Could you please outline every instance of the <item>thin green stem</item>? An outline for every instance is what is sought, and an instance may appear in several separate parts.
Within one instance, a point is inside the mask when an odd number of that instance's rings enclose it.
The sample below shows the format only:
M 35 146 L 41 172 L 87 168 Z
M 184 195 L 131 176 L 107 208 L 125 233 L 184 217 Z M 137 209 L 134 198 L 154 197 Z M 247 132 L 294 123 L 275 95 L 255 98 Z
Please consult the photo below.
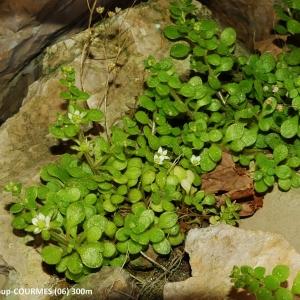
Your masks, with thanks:
M 83 153 L 85 158 L 93 172 L 93 173 L 97 173 L 97 171 L 95 167 L 95 163 L 93 159 L 88 153 L 85 152 Z M 80 130 L 79 135 L 79 144 L 83 143 L 85 138 L 84 139 L 84 134 L 82 130 Z
M 50 230 L 51 239 L 67 247 L 68 246 L 68 242 L 65 237 L 60 234 L 55 232 L 56 231 Z

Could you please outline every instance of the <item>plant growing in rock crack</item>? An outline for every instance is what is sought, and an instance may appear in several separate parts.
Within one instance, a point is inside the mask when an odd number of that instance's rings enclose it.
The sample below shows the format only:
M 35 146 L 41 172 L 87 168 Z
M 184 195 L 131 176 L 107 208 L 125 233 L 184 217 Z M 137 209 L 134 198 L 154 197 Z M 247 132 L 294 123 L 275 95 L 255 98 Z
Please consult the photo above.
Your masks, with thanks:
M 129 258 L 133 259 L 151 247 L 159 254 L 164 255 L 170 254 L 171 248 L 183 243 L 185 232 L 178 221 L 199 222 L 199 218 L 214 216 L 214 221 L 220 220 L 234 223 L 239 206 L 228 201 L 222 208 L 215 207 L 215 196 L 205 194 L 199 188 L 201 180 L 196 171 L 197 157 L 189 169 L 189 163 L 184 167 L 177 164 L 184 153 L 175 153 L 170 149 L 165 149 L 169 143 L 166 139 L 170 139 L 172 144 L 174 139 L 173 135 L 165 135 L 161 140 L 156 134 L 156 130 L 162 133 L 164 113 L 157 111 L 156 118 L 161 119 L 160 125 L 154 120 L 150 121 L 146 112 L 141 109 L 137 111 L 134 118 L 124 117 L 122 127 L 113 126 L 110 141 L 100 136 L 93 136 L 89 134 L 94 122 L 101 122 L 103 115 L 99 110 L 86 108 L 86 101 L 89 95 L 75 87 L 75 74 L 73 68 L 63 67 L 64 78 L 60 82 L 67 88 L 60 96 L 68 102 L 67 112 L 58 116 L 56 122 L 49 129 L 53 136 L 63 141 L 69 141 L 74 154 L 64 154 L 57 162 L 46 165 L 41 171 L 40 176 L 42 181 L 41 185 L 22 189 L 20 184 L 9 183 L 5 189 L 17 197 L 17 201 L 9 208 L 14 217 L 12 224 L 15 229 L 25 231 L 34 235 L 39 233 L 44 241 L 41 254 L 45 262 L 56 267 L 57 272 L 64 273 L 67 278 L 77 281 L 85 275 L 100 268 L 102 265 L 123 266 Z M 207 151 L 217 162 L 221 157 L 220 148 L 211 147 Z M 140 99 L 144 107 L 148 100 L 145 95 Z M 175 136 L 179 136 L 182 130 L 177 127 Z M 167 67 L 172 68 L 169 61 L 163 61 L 162 66 L 167 62 Z
M 194 14 L 195 8 L 189 0 L 171 3 L 170 11 L 175 24 L 165 27 L 164 35 L 175 42 L 170 51 L 171 57 L 177 59 L 190 58 L 191 76 L 183 80 L 176 71 L 171 58 L 158 61 L 152 56 L 145 61 L 145 66 L 149 73 L 144 93 L 139 97 L 138 108 L 132 117 L 125 116 L 119 126 L 112 126 L 109 138 L 91 135 L 93 123 L 103 122 L 104 114 L 96 109 L 89 109 L 86 104 L 89 95 L 75 86 L 75 74 L 72 68 L 64 67 L 62 83 L 67 89 L 61 95 L 68 103 L 67 113 L 58 116 L 55 124 L 49 128 L 55 138 L 72 143 L 73 154 L 63 154 L 57 162 L 46 165 L 41 171 L 42 185 L 22 189 L 20 184 L 9 183 L 5 189 L 17 197 L 17 201 L 9 208 L 14 217 L 12 224 L 15 229 L 41 235 L 44 242 L 41 254 L 44 261 L 71 280 L 78 281 L 84 276 L 99 269 L 103 265 L 120 266 L 146 252 L 150 246 L 160 255 L 168 255 L 172 249 L 183 242 L 187 229 L 207 218 L 211 223 L 224 222 L 234 225 L 239 215 L 240 206 L 228 199 L 220 207 L 214 195 L 206 195 L 201 188 L 201 176 L 214 170 L 222 158 L 222 151 L 230 151 L 237 163 L 249 168 L 254 179 L 256 192 L 265 192 L 277 182 L 281 189 L 286 190 L 300 185 L 299 169 L 300 165 L 299 95 L 300 81 L 299 59 L 297 48 L 276 58 L 269 54 L 240 57 L 234 54 L 236 35 L 232 27 L 221 30 L 213 20 L 198 20 Z
M 288 266 L 284 265 L 277 265 L 272 269 L 272 274 L 266 275 L 266 269 L 260 266 L 253 268 L 249 266 L 241 266 L 243 267 L 234 266 L 231 275 L 231 280 L 234 284 L 234 287 L 238 289 L 243 289 L 255 296 L 257 300 L 293 300 L 295 295 L 300 295 L 300 271 L 295 277 L 291 288 L 288 287 L 286 283 L 290 275 L 290 271 Z

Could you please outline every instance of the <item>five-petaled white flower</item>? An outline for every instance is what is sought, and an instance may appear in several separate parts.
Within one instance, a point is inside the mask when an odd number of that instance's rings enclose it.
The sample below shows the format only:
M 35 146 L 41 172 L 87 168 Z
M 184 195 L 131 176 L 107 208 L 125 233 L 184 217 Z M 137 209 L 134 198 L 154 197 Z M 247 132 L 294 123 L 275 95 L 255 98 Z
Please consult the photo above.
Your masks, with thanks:
M 192 155 L 191 160 L 190 158 L 191 163 L 195 166 L 198 166 L 200 163 L 201 157 L 199 156 Z
M 167 156 L 167 150 L 165 150 L 161 147 L 160 146 L 158 150 L 155 154 L 154 157 L 154 161 L 155 163 L 160 165 L 164 163 L 162 162 L 167 159 L 171 159 Z
M 37 216 L 32 219 L 32 224 L 37 227 L 32 231 L 36 234 L 40 233 L 42 230 L 46 230 L 50 228 L 50 224 L 51 218 L 50 216 L 46 216 L 41 213 L 40 212 Z
M 276 85 L 272 85 L 272 91 L 273 93 L 277 93 L 279 91 L 279 87 Z
M 81 112 L 78 110 L 74 110 L 76 111 L 70 112 L 68 113 L 68 117 L 71 122 L 75 124 L 78 123 L 80 123 L 83 118 L 84 118 L 86 114 L 85 112 Z

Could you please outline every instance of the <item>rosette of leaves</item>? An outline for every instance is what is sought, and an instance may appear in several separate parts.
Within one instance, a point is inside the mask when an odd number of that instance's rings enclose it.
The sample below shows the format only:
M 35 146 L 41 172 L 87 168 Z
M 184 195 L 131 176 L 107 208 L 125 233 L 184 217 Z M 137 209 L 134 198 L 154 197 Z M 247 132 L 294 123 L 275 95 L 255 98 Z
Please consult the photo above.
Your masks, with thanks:
M 286 283 L 290 275 L 290 271 L 288 266 L 284 265 L 276 265 L 273 269 L 271 274 L 267 275 L 265 267 L 258 266 L 254 268 L 249 266 L 241 266 L 243 267 L 234 266 L 231 275 L 231 280 L 236 288 L 241 288 L 254 295 L 259 300 L 292 300 L 295 296 L 300 294 L 300 273 L 297 274 L 293 282 L 292 287 L 288 287 Z

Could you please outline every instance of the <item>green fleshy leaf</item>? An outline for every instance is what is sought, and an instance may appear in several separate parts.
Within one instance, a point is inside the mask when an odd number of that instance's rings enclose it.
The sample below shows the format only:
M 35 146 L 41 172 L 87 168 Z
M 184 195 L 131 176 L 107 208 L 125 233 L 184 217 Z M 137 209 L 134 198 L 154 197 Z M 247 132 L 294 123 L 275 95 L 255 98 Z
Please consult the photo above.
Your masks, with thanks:
M 177 43 L 173 45 L 170 50 L 170 54 L 173 58 L 182 59 L 188 56 L 190 52 L 191 49 L 189 45 L 187 44 L 179 43 Z
M 179 245 L 183 243 L 185 236 L 184 234 L 180 232 L 181 233 L 177 233 L 179 234 L 174 236 L 169 236 L 168 239 L 169 243 L 174 247 Z
M 27 224 L 23 216 L 18 216 L 13 219 L 12 224 L 13 228 L 20 230 L 22 230 L 26 228 Z
M 294 279 L 292 288 L 292 292 L 295 294 L 300 294 L 300 273 L 299 271 Z
M 200 166 L 203 171 L 208 172 L 212 171 L 216 166 L 216 164 L 211 158 L 208 151 L 204 151 L 201 156 L 200 162 Z
M 78 249 L 81 259 L 84 265 L 90 268 L 100 268 L 103 262 L 103 255 L 102 257 L 103 248 L 100 243 L 88 243 L 80 246 Z
M 144 232 L 150 227 L 154 220 L 154 214 L 152 210 L 144 210 L 138 218 L 136 224 L 136 226 L 131 230 L 136 234 L 140 234 L 143 232 Z
M 74 187 L 75 188 L 69 188 L 61 189 L 57 194 L 57 195 L 62 201 L 71 202 L 75 202 L 79 200 L 81 195 L 80 191 L 79 189 Z
M 258 180 L 260 181 L 256 181 L 254 185 L 255 190 L 259 193 L 265 193 L 268 189 L 269 188 L 268 185 L 267 186 L 263 180 Z
M 67 267 L 70 272 L 74 274 L 79 274 L 81 273 L 83 269 L 83 265 L 79 256 L 76 252 L 71 255 L 67 257 L 66 264 Z
M 275 300 L 293 300 L 294 298 L 294 297 L 291 291 L 286 288 L 281 287 L 279 288 L 275 291 Z
M 16 203 L 12 205 L 9 210 L 10 210 L 10 213 L 15 214 L 19 213 L 20 212 L 24 209 L 24 205 L 21 203 Z
M 220 147 L 214 144 L 209 148 L 208 153 L 209 157 L 215 162 L 219 162 L 221 160 L 222 156 L 222 151 Z
M 102 230 L 104 232 L 106 228 L 108 223 L 108 219 L 105 217 L 101 215 L 95 215 L 89 218 L 89 219 L 85 221 L 83 226 L 85 230 L 91 227 L 93 227 L 95 226 Z
M 42 249 L 41 254 L 43 261 L 50 265 L 55 265 L 59 263 L 62 257 L 63 251 L 60 247 L 53 245 L 50 245 L 46 246 Z
M 279 281 L 281 283 L 287 280 L 290 274 L 290 271 L 288 266 L 284 265 L 278 265 L 274 267 L 272 271 L 272 275 L 276 277 Z
M 286 138 L 291 138 L 295 136 L 297 134 L 298 130 L 298 125 L 299 118 L 298 116 L 294 116 L 294 117 L 288 119 L 283 122 L 281 126 L 280 131 L 281 135 Z
M 177 26 L 173 25 L 168 25 L 170 26 L 166 26 L 164 30 L 164 34 L 167 38 L 172 40 L 180 38 L 182 34 L 179 32 Z
M 220 39 L 222 43 L 228 46 L 230 46 L 235 43 L 236 39 L 236 33 L 234 29 L 229 27 L 223 30 L 221 34 Z
M 67 209 L 66 216 L 67 227 L 70 228 L 79 224 L 85 219 L 85 211 L 84 207 L 81 203 L 75 202 L 69 205 Z
M 162 213 L 159 218 L 158 224 L 161 229 L 167 229 L 172 227 L 177 223 L 178 219 L 178 217 L 176 213 L 170 212 L 164 212 L 166 213 Z
M 241 123 L 235 123 L 231 125 L 226 129 L 225 138 L 226 142 L 228 142 L 242 138 L 244 131 L 245 124 Z
M 291 19 L 287 21 L 287 28 L 290 33 L 295 34 L 300 33 L 300 22 L 294 19 Z
M 277 164 L 281 162 L 287 158 L 288 156 L 288 150 L 287 146 L 283 144 L 280 144 L 274 148 L 273 157 L 275 161 Z
M 143 124 L 147 125 L 147 123 L 148 125 L 150 121 L 148 116 L 145 112 L 141 111 L 138 111 L 135 115 L 136 120 L 140 123 Z
M 154 111 L 156 109 L 156 105 L 155 102 L 148 97 L 144 95 L 139 98 L 139 102 L 140 106 L 150 111 Z
M 171 250 L 171 246 L 169 241 L 166 238 L 161 241 L 162 242 L 157 243 L 153 243 L 153 248 L 158 254 L 165 255 L 169 254 Z
M 164 239 L 165 235 L 164 231 L 159 228 L 155 227 L 154 227 L 149 230 L 149 238 L 152 243 L 156 243 L 160 242 Z
M 103 112 L 99 111 L 101 110 L 95 109 L 89 109 L 86 116 L 86 119 L 90 120 L 88 121 L 98 122 L 102 120 L 104 116 Z
M 142 251 L 142 246 L 136 242 L 132 240 L 129 240 L 128 243 L 128 251 L 129 253 L 134 255 L 135 254 L 141 253 L 139 252 Z
M 110 258 L 114 256 L 115 255 L 117 250 L 115 244 L 112 242 L 108 241 L 104 241 L 103 246 L 103 257 L 108 258 Z
M 292 172 L 291 168 L 286 165 L 281 165 L 276 167 L 275 172 L 276 176 L 281 179 L 287 179 L 291 177 L 292 173 Z
M 284 191 L 286 191 L 290 190 L 290 189 L 292 185 L 292 183 L 291 179 L 279 179 L 278 182 L 279 188 Z
M 95 226 L 91 226 L 93 227 L 89 227 L 85 232 L 86 236 L 88 242 L 94 242 L 98 241 L 101 237 L 103 233 L 103 232 L 100 227 Z

